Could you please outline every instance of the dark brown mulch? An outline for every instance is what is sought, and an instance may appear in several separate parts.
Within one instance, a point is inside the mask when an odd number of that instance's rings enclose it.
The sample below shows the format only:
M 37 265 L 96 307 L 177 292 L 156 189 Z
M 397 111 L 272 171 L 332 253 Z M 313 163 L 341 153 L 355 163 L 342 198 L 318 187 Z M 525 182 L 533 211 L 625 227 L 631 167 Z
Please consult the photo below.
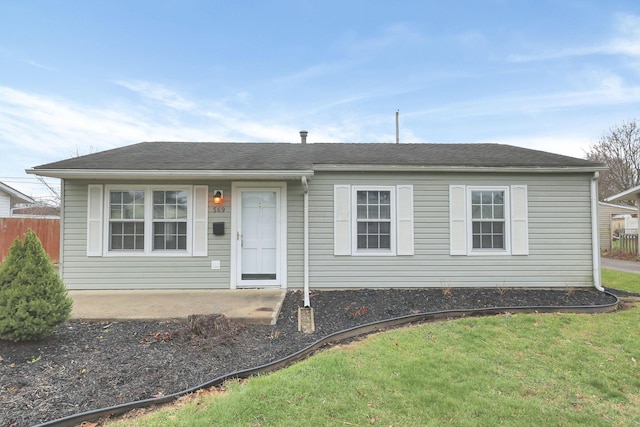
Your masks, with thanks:
M 379 320 L 423 312 L 457 309 L 526 306 L 588 306 L 612 303 L 613 297 L 591 290 L 461 289 L 446 289 L 325 291 L 313 293 L 311 301 L 315 312 L 316 333 L 304 334 L 297 331 L 297 310 L 302 304 L 302 292 L 294 291 L 287 294 L 277 324 L 273 326 L 237 326 L 217 316 L 180 323 L 172 322 L 127 321 L 106 323 L 73 321 L 64 324 L 50 337 L 39 342 L 16 343 L 0 341 L 0 426 L 28 426 L 87 411 L 181 391 L 234 371 L 255 367 L 287 356 L 334 332 Z

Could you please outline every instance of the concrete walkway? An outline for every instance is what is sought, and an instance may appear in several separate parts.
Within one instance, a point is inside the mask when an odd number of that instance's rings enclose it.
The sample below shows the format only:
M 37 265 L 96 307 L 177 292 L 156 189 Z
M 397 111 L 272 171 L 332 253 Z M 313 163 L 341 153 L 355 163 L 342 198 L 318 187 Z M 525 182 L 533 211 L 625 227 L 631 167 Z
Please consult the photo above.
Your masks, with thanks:
M 151 320 L 184 319 L 193 314 L 223 314 L 237 322 L 259 324 L 275 324 L 279 314 L 286 291 L 285 289 L 240 289 L 236 290 L 118 290 L 109 291 L 73 290 L 67 291 L 74 301 L 72 319 L 101 320 Z
M 601 268 L 611 269 L 614 270 L 632 273 L 640 274 L 640 262 L 628 261 L 606 258 L 601 258 Z

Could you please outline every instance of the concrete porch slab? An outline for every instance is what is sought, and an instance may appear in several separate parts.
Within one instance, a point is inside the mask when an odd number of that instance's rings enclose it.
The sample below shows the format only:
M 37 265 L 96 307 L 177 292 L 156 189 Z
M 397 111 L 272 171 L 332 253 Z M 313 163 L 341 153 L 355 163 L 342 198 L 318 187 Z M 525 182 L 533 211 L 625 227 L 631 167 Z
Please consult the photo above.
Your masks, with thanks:
M 279 314 L 286 291 L 285 289 L 239 289 L 235 290 L 69 290 L 68 294 L 74 300 L 71 319 L 100 320 L 152 320 L 185 319 L 192 314 L 224 314 L 235 322 L 257 324 L 275 324 Z

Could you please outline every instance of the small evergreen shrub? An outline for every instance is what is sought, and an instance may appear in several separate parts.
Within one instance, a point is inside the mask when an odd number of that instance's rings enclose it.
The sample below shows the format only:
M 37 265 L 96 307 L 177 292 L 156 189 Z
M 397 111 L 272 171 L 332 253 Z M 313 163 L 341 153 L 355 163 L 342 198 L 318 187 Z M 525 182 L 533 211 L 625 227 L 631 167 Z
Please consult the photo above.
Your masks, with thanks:
M 62 281 L 55 269 L 36 234 L 30 228 L 24 236 L 24 242 L 17 237 L 11 246 L 8 256 L 0 267 L 0 339 L 15 341 L 34 340 L 41 339 L 53 333 L 59 325 L 68 320 L 71 314 L 72 302 Z

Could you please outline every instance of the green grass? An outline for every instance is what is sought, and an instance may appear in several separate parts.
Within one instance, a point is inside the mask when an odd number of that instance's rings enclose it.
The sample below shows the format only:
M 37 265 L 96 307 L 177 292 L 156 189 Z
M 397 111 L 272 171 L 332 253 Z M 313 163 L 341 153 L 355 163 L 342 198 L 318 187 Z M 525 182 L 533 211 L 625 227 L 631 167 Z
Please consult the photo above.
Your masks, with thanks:
M 601 276 L 603 286 L 630 292 L 640 293 L 640 275 L 638 274 L 623 272 L 607 269 L 602 269 Z
M 640 419 L 640 308 L 610 314 L 590 315 L 558 314 L 513 315 L 465 319 L 414 326 L 375 335 L 354 344 L 324 351 L 289 368 L 268 375 L 228 384 L 226 393 L 214 397 L 198 396 L 187 402 L 129 422 L 127 426 L 392 426 L 492 426 L 496 425 L 543 426 L 639 426 Z

